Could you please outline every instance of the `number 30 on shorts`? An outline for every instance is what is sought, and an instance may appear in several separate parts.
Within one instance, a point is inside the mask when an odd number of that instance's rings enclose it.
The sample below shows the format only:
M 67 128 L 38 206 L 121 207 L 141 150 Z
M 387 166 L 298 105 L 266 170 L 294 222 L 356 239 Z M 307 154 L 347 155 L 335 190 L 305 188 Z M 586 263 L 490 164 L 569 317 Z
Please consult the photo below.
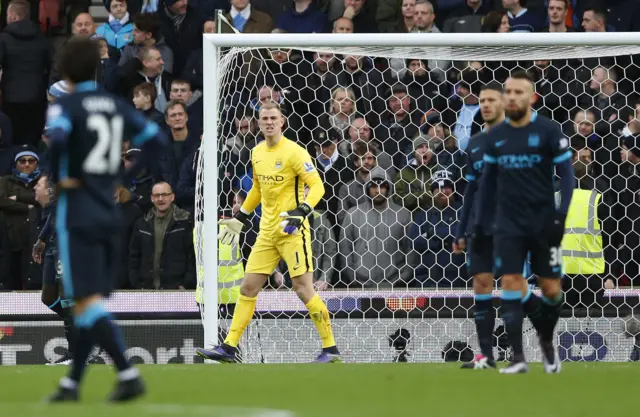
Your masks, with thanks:
M 562 248 L 560 247 L 551 247 L 550 250 L 550 256 L 549 265 L 553 267 L 560 265 L 562 261 Z

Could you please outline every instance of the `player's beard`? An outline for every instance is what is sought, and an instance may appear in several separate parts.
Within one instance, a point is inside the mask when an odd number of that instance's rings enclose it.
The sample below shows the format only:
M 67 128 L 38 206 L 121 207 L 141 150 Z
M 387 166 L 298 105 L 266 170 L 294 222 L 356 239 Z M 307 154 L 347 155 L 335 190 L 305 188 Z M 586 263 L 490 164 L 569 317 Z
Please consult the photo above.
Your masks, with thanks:
M 527 112 L 527 108 L 525 107 L 523 108 L 519 108 L 515 110 L 511 110 L 507 109 L 505 112 L 506 117 L 516 122 L 521 120 L 526 116 Z

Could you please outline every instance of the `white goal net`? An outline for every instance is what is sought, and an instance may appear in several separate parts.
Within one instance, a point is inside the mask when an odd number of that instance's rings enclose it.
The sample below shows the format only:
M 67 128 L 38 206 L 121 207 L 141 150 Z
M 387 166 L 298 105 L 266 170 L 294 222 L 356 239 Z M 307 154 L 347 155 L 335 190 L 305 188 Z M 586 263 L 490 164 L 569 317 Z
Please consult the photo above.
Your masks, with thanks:
M 205 35 L 205 136 L 199 159 L 196 204 L 196 250 L 200 285 L 205 295 L 205 304 L 218 301 L 217 218 L 235 213 L 252 185 L 250 151 L 261 139 L 257 126 L 257 111 L 264 102 L 279 102 L 287 118 L 284 135 L 307 149 L 314 159 L 327 191 L 311 218 L 316 285 L 330 312 L 338 346 L 348 362 L 443 361 L 443 349 L 451 343 L 465 355 L 477 347 L 473 317 L 473 293 L 465 256 L 451 251 L 466 188 L 465 169 L 469 138 L 482 128 L 477 97 L 482 86 L 492 82 L 503 83 L 513 70 L 527 70 L 536 81 L 535 111 L 559 123 L 574 149 L 574 167 L 579 187 L 599 195 L 591 220 L 603 242 L 604 270 L 582 270 L 564 277 L 567 304 L 556 332 L 561 357 L 566 360 L 628 361 L 632 356 L 635 339 L 624 330 L 640 293 L 640 149 L 627 149 L 639 135 L 640 42 L 622 34 L 606 34 L 598 39 L 586 34 L 516 34 L 432 35 L 375 35 Z M 320 347 L 315 328 L 291 287 L 286 265 L 280 265 L 259 297 L 255 319 L 241 343 L 245 362 L 307 362 Z M 205 342 L 218 344 L 218 328 L 228 328 L 229 319 L 208 308 L 205 320 Z M 391 184 L 387 202 L 377 202 L 368 197 L 366 185 L 372 176 L 382 176 Z M 535 331 L 524 330 L 527 359 L 539 360 Z M 245 234 L 240 252 L 245 260 L 258 233 L 259 207 L 254 228 Z M 509 356 L 500 327 L 495 334 L 496 357 Z

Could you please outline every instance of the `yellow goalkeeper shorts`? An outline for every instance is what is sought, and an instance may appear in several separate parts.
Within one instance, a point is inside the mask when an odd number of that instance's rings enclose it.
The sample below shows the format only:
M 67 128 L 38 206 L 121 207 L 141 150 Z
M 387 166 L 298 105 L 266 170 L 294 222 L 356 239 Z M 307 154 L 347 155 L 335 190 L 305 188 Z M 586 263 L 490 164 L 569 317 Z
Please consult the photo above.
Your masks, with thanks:
M 271 237 L 258 235 L 256 242 L 252 249 L 247 262 L 245 272 L 249 273 L 264 274 L 268 275 L 272 273 L 282 258 L 286 263 L 291 277 L 293 278 L 314 270 L 310 234 L 308 230 L 301 230 L 298 234 L 282 237 Z

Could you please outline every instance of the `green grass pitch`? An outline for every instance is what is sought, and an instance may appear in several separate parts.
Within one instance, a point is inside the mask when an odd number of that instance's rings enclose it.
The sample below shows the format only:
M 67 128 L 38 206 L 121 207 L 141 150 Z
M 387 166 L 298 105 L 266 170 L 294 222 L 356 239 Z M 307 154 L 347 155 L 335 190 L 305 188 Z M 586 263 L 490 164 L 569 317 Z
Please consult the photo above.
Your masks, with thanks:
M 29 366 L 0 367 L 0 417 L 137 417 L 160 416 L 257 417 L 418 417 L 635 417 L 640 415 L 637 386 L 640 382 L 640 368 L 637 364 L 575 363 L 566 365 L 560 375 L 545 375 L 540 365 L 533 365 L 530 373 L 523 375 L 501 375 L 493 371 L 459 370 L 457 364 L 337 364 L 321 365 L 307 364 L 285 365 L 150 365 L 140 367 L 148 388 L 148 394 L 139 402 L 123 405 L 106 405 L 102 402 L 114 383 L 113 369 L 106 366 L 91 366 L 82 389 L 81 403 L 69 405 L 47 405 L 40 401 L 53 390 L 59 378 L 65 374 L 67 367 Z

